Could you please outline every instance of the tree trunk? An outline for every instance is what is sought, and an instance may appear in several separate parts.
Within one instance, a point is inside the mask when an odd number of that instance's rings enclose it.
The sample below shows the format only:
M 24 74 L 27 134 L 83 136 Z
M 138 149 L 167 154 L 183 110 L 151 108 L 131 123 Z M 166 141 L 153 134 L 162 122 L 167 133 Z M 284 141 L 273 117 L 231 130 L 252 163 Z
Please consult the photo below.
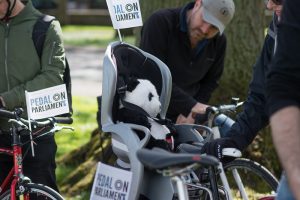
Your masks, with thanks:
M 221 102 L 225 103 L 230 97 L 235 96 L 245 99 L 248 90 L 248 86 L 252 75 L 252 67 L 261 50 L 264 39 L 264 30 L 266 26 L 264 14 L 265 7 L 263 1 L 259 0 L 235 0 L 236 11 L 233 20 L 225 30 L 225 33 L 227 37 L 227 48 L 224 72 L 221 79 L 220 84 L 212 99 L 213 102 Z
M 265 7 L 262 0 L 235 0 L 236 12 L 233 20 L 229 26 L 225 29 L 228 43 L 227 53 L 224 73 L 220 82 L 219 88 L 215 91 L 211 100 L 211 104 L 218 104 L 227 103 L 231 97 L 236 96 L 244 100 L 247 94 L 249 82 L 252 74 L 252 67 L 261 50 L 264 38 L 264 29 L 266 26 L 264 12 Z M 108 146 L 111 144 L 109 139 L 104 140 L 104 148 L 102 148 L 99 142 L 99 132 L 96 131 L 91 139 L 90 143 L 71 153 L 60 160 L 58 164 L 73 165 L 79 165 L 73 173 L 67 177 L 63 184 L 61 185 L 62 191 L 72 196 L 80 193 L 84 190 L 90 191 L 97 161 L 104 160 L 102 151 L 110 152 Z M 265 130 L 254 142 L 247 152 L 247 156 L 258 161 L 274 172 L 280 170 L 274 149 L 273 148 L 269 130 Z M 176 7 L 185 4 L 188 0 L 140 0 L 141 9 L 143 14 L 143 21 L 145 21 L 149 15 L 159 8 L 170 7 Z M 106 162 L 113 161 L 115 157 L 107 157 Z M 139 38 L 140 30 L 136 29 L 135 32 L 137 38 Z M 110 155 L 108 152 L 103 154 Z

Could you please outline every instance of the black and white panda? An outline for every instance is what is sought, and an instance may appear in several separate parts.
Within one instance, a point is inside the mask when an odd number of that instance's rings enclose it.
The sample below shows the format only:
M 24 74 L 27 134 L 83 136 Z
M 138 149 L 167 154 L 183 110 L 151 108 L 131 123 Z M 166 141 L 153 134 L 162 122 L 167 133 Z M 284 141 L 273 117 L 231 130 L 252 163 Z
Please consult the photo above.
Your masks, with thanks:
M 120 103 L 120 108 L 117 114 L 117 120 L 127 123 L 131 123 L 141 125 L 146 127 L 150 130 L 151 136 L 150 140 L 146 147 L 149 148 L 155 147 L 159 147 L 170 150 L 173 148 L 172 139 L 170 141 L 170 130 L 166 126 L 156 122 L 153 118 L 157 117 L 161 110 L 161 104 L 159 100 L 159 96 L 154 85 L 148 80 L 144 79 L 139 79 L 131 78 L 126 85 L 127 87 L 124 95 Z M 127 103 L 131 104 L 128 106 Z M 133 107 L 130 105 L 134 105 Z

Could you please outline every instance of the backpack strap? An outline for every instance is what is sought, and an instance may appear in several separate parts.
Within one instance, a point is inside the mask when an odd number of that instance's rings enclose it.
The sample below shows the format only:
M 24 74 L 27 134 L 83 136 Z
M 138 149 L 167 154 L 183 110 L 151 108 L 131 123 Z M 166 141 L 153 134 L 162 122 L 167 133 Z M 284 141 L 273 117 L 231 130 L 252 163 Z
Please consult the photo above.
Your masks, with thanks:
M 50 25 L 55 18 L 55 17 L 48 15 L 42 15 L 36 22 L 33 28 L 32 37 L 32 39 L 38 55 L 41 61 L 42 52 L 46 36 L 46 34 Z
M 33 28 L 32 37 L 33 42 L 37 53 L 39 57 L 40 61 L 42 56 L 46 35 L 50 25 L 55 18 L 55 17 L 48 15 L 41 15 L 43 16 L 39 17 L 35 24 Z M 71 80 L 70 71 L 69 65 L 67 59 L 65 61 L 65 70 L 63 76 L 63 80 L 66 86 L 66 90 L 67 90 L 70 113 L 61 115 L 61 116 L 65 117 L 69 117 L 71 116 L 73 112 L 72 105 L 71 84 Z

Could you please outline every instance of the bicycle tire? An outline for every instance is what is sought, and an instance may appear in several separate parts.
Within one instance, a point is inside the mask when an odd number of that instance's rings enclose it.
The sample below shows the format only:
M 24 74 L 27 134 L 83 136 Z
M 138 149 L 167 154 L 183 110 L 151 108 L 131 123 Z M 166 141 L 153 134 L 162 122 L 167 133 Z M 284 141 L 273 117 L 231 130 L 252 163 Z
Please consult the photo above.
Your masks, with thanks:
M 29 200 L 33 199 L 36 200 L 64 200 L 64 199 L 59 193 L 52 189 L 47 186 L 40 184 L 30 183 L 26 183 L 28 184 L 22 184 L 23 188 L 21 189 L 25 192 L 20 192 L 20 188 L 18 188 L 18 190 L 16 192 L 17 199 L 25 199 L 21 197 L 28 194 L 30 195 Z M 8 190 L 0 196 L 0 199 L 3 200 L 10 200 L 11 198 L 10 190 Z
M 256 199 L 260 198 L 265 195 L 275 194 L 278 185 L 278 181 L 274 175 L 270 171 L 260 164 L 249 159 L 242 158 L 238 158 L 233 161 L 228 163 L 224 165 L 224 169 L 227 178 L 230 183 L 231 181 L 230 187 L 237 190 L 237 186 L 233 185 L 233 176 L 229 173 L 236 169 L 241 178 L 243 184 L 247 189 L 247 193 L 251 194 L 252 197 L 248 199 Z

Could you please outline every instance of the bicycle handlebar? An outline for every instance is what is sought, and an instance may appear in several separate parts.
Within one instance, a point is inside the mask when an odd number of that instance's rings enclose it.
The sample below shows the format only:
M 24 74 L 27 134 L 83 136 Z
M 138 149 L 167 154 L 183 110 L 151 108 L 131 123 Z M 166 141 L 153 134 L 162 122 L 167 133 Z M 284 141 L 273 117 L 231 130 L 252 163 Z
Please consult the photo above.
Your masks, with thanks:
M 30 120 L 31 125 L 36 128 L 37 127 L 41 128 L 44 127 L 54 125 L 55 123 L 64 124 L 71 124 L 73 123 L 73 119 L 70 117 L 51 117 L 41 121 L 31 120 Z M 23 113 L 23 109 L 19 108 L 18 108 L 13 111 L 9 111 L 4 109 L 0 109 L 0 117 L 9 119 L 9 121 L 18 123 L 17 122 L 19 121 L 28 126 L 30 121 L 23 118 L 21 118 L 21 114 Z
M 244 102 L 238 102 L 234 104 L 228 104 L 216 106 L 210 106 L 206 108 L 206 110 L 205 114 L 197 114 L 195 118 L 195 123 L 197 124 L 201 124 L 206 121 L 209 120 L 213 120 L 216 115 L 219 114 L 224 113 L 237 111 L 235 110 L 242 105 L 243 105 Z
M 22 109 L 17 109 L 14 111 L 10 111 L 2 109 L 0 109 L 0 117 L 5 118 L 12 119 L 16 119 L 20 117 L 23 111 Z
M 53 117 L 53 118 L 56 123 L 63 124 L 72 124 L 73 123 L 73 119 L 70 117 Z
M 54 126 L 55 123 L 64 124 L 71 124 L 73 123 L 73 119 L 69 117 L 52 117 L 45 119 L 42 121 L 30 120 L 31 124 L 32 127 L 37 128 L 41 128 L 49 126 Z M 20 121 L 26 125 L 28 126 L 29 124 L 29 120 L 26 120 L 22 118 L 20 118 Z
M 206 110 L 206 115 L 212 114 L 216 114 L 230 112 L 236 111 L 236 110 L 239 106 L 243 105 L 244 102 L 239 102 L 235 104 L 230 104 L 215 106 L 208 107 Z

